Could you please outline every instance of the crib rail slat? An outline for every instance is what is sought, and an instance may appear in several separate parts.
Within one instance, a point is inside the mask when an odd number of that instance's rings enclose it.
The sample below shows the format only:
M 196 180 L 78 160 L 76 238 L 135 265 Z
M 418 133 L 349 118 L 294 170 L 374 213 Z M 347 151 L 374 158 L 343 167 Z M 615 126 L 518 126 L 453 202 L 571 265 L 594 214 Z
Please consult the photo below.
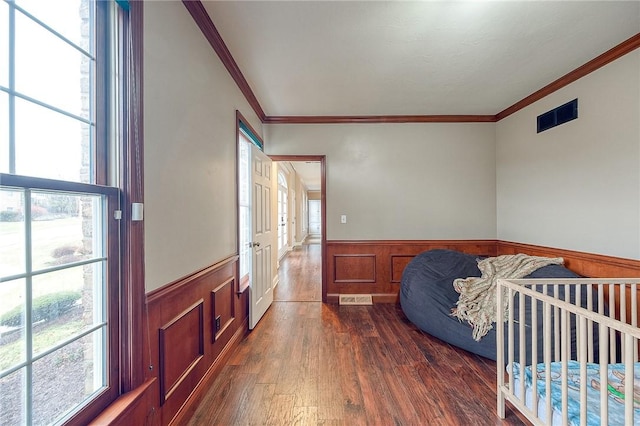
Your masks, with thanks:
M 581 361 L 580 368 L 580 426 L 586 426 L 587 424 L 587 363 Z M 581 338 L 580 351 L 580 359 L 585 361 L 586 357 L 588 343 L 587 338 L 587 332 L 588 322 L 586 318 L 582 317 L 580 319 L 580 328 L 579 330 Z
M 608 365 L 609 361 L 607 357 L 608 352 L 609 342 L 607 339 L 600 339 L 600 367 L 599 371 L 601 384 L 608 383 Z M 608 393 L 600 391 L 600 419 L 608 419 Z M 599 336 L 607 336 L 607 327 L 601 322 L 599 332 Z M 602 389 L 605 386 L 601 386 Z
M 545 303 L 545 321 L 544 325 L 545 331 L 545 342 L 551 342 L 551 321 L 552 305 L 549 303 Z M 551 345 L 546 345 L 544 357 L 545 371 L 550 371 L 551 359 Z M 547 424 L 551 424 L 552 420 L 552 403 L 551 399 L 547 395 L 546 402 Z M 549 390 L 551 387 L 551 375 L 547 374 L 545 377 L 545 389 Z
M 534 424 L 587 424 L 588 417 L 599 414 L 602 424 L 607 424 L 623 415 L 625 425 L 640 421 L 634 407 L 640 408 L 640 397 L 634 397 L 634 368 L 639 359 L 640 328 L 638 328 L 638 286 L 640 278 L 578 279 L 536 279 L 498 280 L 498 306 L 508 306 L 508 316 L 498 314 L 497 340 L 498 364 L 498 414 L 504 419 L 505 402 L 509 402 Z M 591 392 L 596 392 L 598 405 L 592 402 Z M 620 381 L 610 382 L 613 373 Z M 552 368 L 557 369 L 557 375 L 551 374 Z M 618 362 L 614 370 L 609 364 Z M 574 403 L 577 410 L 570 414 Z M 612 392 L 610 383 L 617 387 Z M 507 364 L 511 370 L 504 370 Z M 509 372 L 507 381 L 504 374 Z
M 625 335 L 624 338 L 626 350 L 624 354 L 625 374 L 625 385 L 624 389 L 625 401 L 625 419 L 627 419 L 629 424 L 634 424 L 634 411 L 633 413 L 635 399 L 634 390 L 634 369 L 633 360 L 634 349 L 633 351 L 634 341 L 633 336 Z
M 531 327 L 532 331 L 532 349 L 531 353 L 532 357 L 531 361 L 531 365 L 538 365 L 538 327 Z M 531 305 L 531 324 L 538 324 L 537 317 L 537 311 L 538 303 L 537 299 L 533 298 L 529 298 Z M 537 380 L 534 380 L 532 384 L 532 399 L 534 402 L 534 407 L 537 407 L 538 401 L 538 391 Z M 535 285 L 531 287 L 534 291 L 538 289 Z
M 567 337 L 568 331 L 568 316 L 567 311 L 563 309 L 560 316 L 562 337 L 561 340 L 561 394 L 562 416 L 562 425 L 568 425 L 568 366 L 567 361 L 569 352 L 568 349 L 569 342 Z M 552 389 L 550 386 L 546 389 Z M 548 394 L 552 394 L 551 390 Z

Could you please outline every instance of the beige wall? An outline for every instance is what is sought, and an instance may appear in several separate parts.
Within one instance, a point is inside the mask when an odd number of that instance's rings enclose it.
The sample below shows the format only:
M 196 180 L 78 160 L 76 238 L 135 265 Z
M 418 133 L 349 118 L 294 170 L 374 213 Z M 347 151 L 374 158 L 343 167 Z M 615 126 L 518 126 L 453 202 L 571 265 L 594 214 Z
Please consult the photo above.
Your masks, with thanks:
M 304 228 L 303 207 L 304 196 L 307 191 L 298 174 L 294 172 L 293 175 L 293 179 L 295 188 L 295 205 L 292 205 L 294 213 L 295 221 L 294 227 L 295 231 L 293 242 L 294 245 L 299 245 L 304 239 L 306 235 L 306 229 Z
M 473 239 L 496 238 L 495 209 L 495 123 L 466 123 L 462 124 L 422 123 L 416 124 L 277 125 L 265 125 L 265 150 L 268 154 L 291 155 L 326 155 L 327 201 L 327 236 L 328 240 L 425 239 Z M 347 224 L 340 224 L 341 214 L 347 214 Z
M 308 199 L 311 200 L 321 200 L 321 192 L 319 191 L 308 191 Z
M 219 261 L 236 253 L 237 230 L 235 181 L 236 131 L 235 111 L 239 109 L 257 131 L 261 129 L 260 122 L 181 2 L 144 2 L 144 124 L 145 146 L 145 267 L 147 292 Z
M 432 123 L 417 124 L 264 125 L 267 154 L 326 155 L 327 199 L 327 239 L 476 239 L 493 238 L 640 259 L 640 105 L 640 53 L 635 51 L 500 122 L 456 124 Z M 181 2 L 146 2 L 144 27 L 145 239 L 146 290 L 150 291 L 236 253 L 235 112 L 238 108 L 259 132 L 263 127 Z M 580 119 L 540 134 L 535 133 L 535 116 L 578 96 Z M 340 214 L 347 214 L 348 224 L 339 224 Z
M 497 123 L 497 235 L 499 239 L 636 259 L 640 257 L 640 51 L 637 50 Z M 541 133 L 536 134 L 536 116 L 567 102 L 578 97 L 579 118 L 575 120 Z

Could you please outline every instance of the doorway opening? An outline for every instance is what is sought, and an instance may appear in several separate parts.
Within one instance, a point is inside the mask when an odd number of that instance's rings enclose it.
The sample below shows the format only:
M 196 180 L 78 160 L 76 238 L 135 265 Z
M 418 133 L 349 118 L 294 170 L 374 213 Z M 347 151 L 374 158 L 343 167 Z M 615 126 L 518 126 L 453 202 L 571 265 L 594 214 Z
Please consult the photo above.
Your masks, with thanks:
M 281 270 L 286 276 L 303 286 L 312 284 L 309 279 L 311 274 L 320 270 L 320 279 L 316 281 L 320 288 L 319 298 L 311 289 L 293 293 L 285 292 L 285 285 L 281 287 L 280 295 L 290 294 L 294 298 L 310 298 L 326 302 L 326 210 L 325 205 L 326 195 L 325 156 L 271 155 L 271 159 L 278 164 L 278 169 L 284 169 L 283 175 L 287 176 L 288 195 L 286 216 L 288 220 L 283 224 L 279 222 L 280 227 L 285 227 L 288 235 L 287 246 L 288 253 L 279 263 Z
M 307 203 L 308 205 L 308 234 L 307 239 L 310 243 L 321 240 L 321 231 L 322 227 L 321 220 L 321 200 L 317 199 L 309 199 Z

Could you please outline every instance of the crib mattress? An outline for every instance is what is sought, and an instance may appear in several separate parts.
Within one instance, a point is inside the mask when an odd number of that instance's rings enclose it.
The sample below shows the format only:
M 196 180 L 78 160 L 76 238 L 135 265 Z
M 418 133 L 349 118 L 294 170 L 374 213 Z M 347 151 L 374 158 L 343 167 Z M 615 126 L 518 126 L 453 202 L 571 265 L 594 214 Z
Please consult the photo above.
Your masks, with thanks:
M 611 426 L 631 424 L 625 422 L 624 413 L 624 364 L 610 364 L 608 371 L 608 382 L 605 386 L 608 392 L 608 422 L 601 422 L 600 413 L 600 365 L 587 363 L 587 426 L 599 426 L 604 423 Z M 580 426 L 580 364 L 575 361 L 568 361 L 568 425 Z M 562 425 L 561 363 L 557 362 L 550 363 L 551 389 L 552 425 Z M 546 405 L 546 377 L 548 373 L 545 364 L 541 363 L 536 366 L 537 391 L 539 396 L 537 411 L 537 415 L 543 422 L 547 418 Z M 640 425 L 640 363 L 634 363 L 635 390 L 633 395 L 635 407 L 633 425 Z M 525 404 L 530 410 L 533 406 L 532 383 L 532 367 L 527 365 L 524 369 L 525 395 Z M 521 369 L 519 363 L 513 363 L 514 393 L 522 401 L 520 393 Z M 513 370 L 507 365 L 507 372 Z

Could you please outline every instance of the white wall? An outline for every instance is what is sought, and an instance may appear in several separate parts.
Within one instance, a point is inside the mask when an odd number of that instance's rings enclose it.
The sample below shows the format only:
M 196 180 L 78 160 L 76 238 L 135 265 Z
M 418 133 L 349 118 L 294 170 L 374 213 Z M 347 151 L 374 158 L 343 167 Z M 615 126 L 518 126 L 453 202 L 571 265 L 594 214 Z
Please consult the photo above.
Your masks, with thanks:
M 152 290 L 224 259 L 236 253 L 237 224 L 237 210 L 235 186 L 236 122 L 235 111 L 239 109 L 255 129 L 261 129 L 260 122 L 209 44 L 181 2 L 173 1 L 151 1 L 144 4 L 144 104 L 145 166 L 145 252 L 146 291 Z
M 497 235 L 498 239 L 636 259 L 640 257 L 640 53 L 636 50 L 497 123 Z M 578 97 L 578 119 L 541 133 L 536 134 L 536 116 Z
M 495 207 L 495 123 L 418 123 L 414 124 L 377 124 L 265 125 L 265 150 L 268 154 L 289 155 L 326 155 L 327 201 L 327 239 L 333 240 L 470 239 L 492 239 L 496 238 Z M 340 224 L 341 214 L 347 214 L 347 224 Z

